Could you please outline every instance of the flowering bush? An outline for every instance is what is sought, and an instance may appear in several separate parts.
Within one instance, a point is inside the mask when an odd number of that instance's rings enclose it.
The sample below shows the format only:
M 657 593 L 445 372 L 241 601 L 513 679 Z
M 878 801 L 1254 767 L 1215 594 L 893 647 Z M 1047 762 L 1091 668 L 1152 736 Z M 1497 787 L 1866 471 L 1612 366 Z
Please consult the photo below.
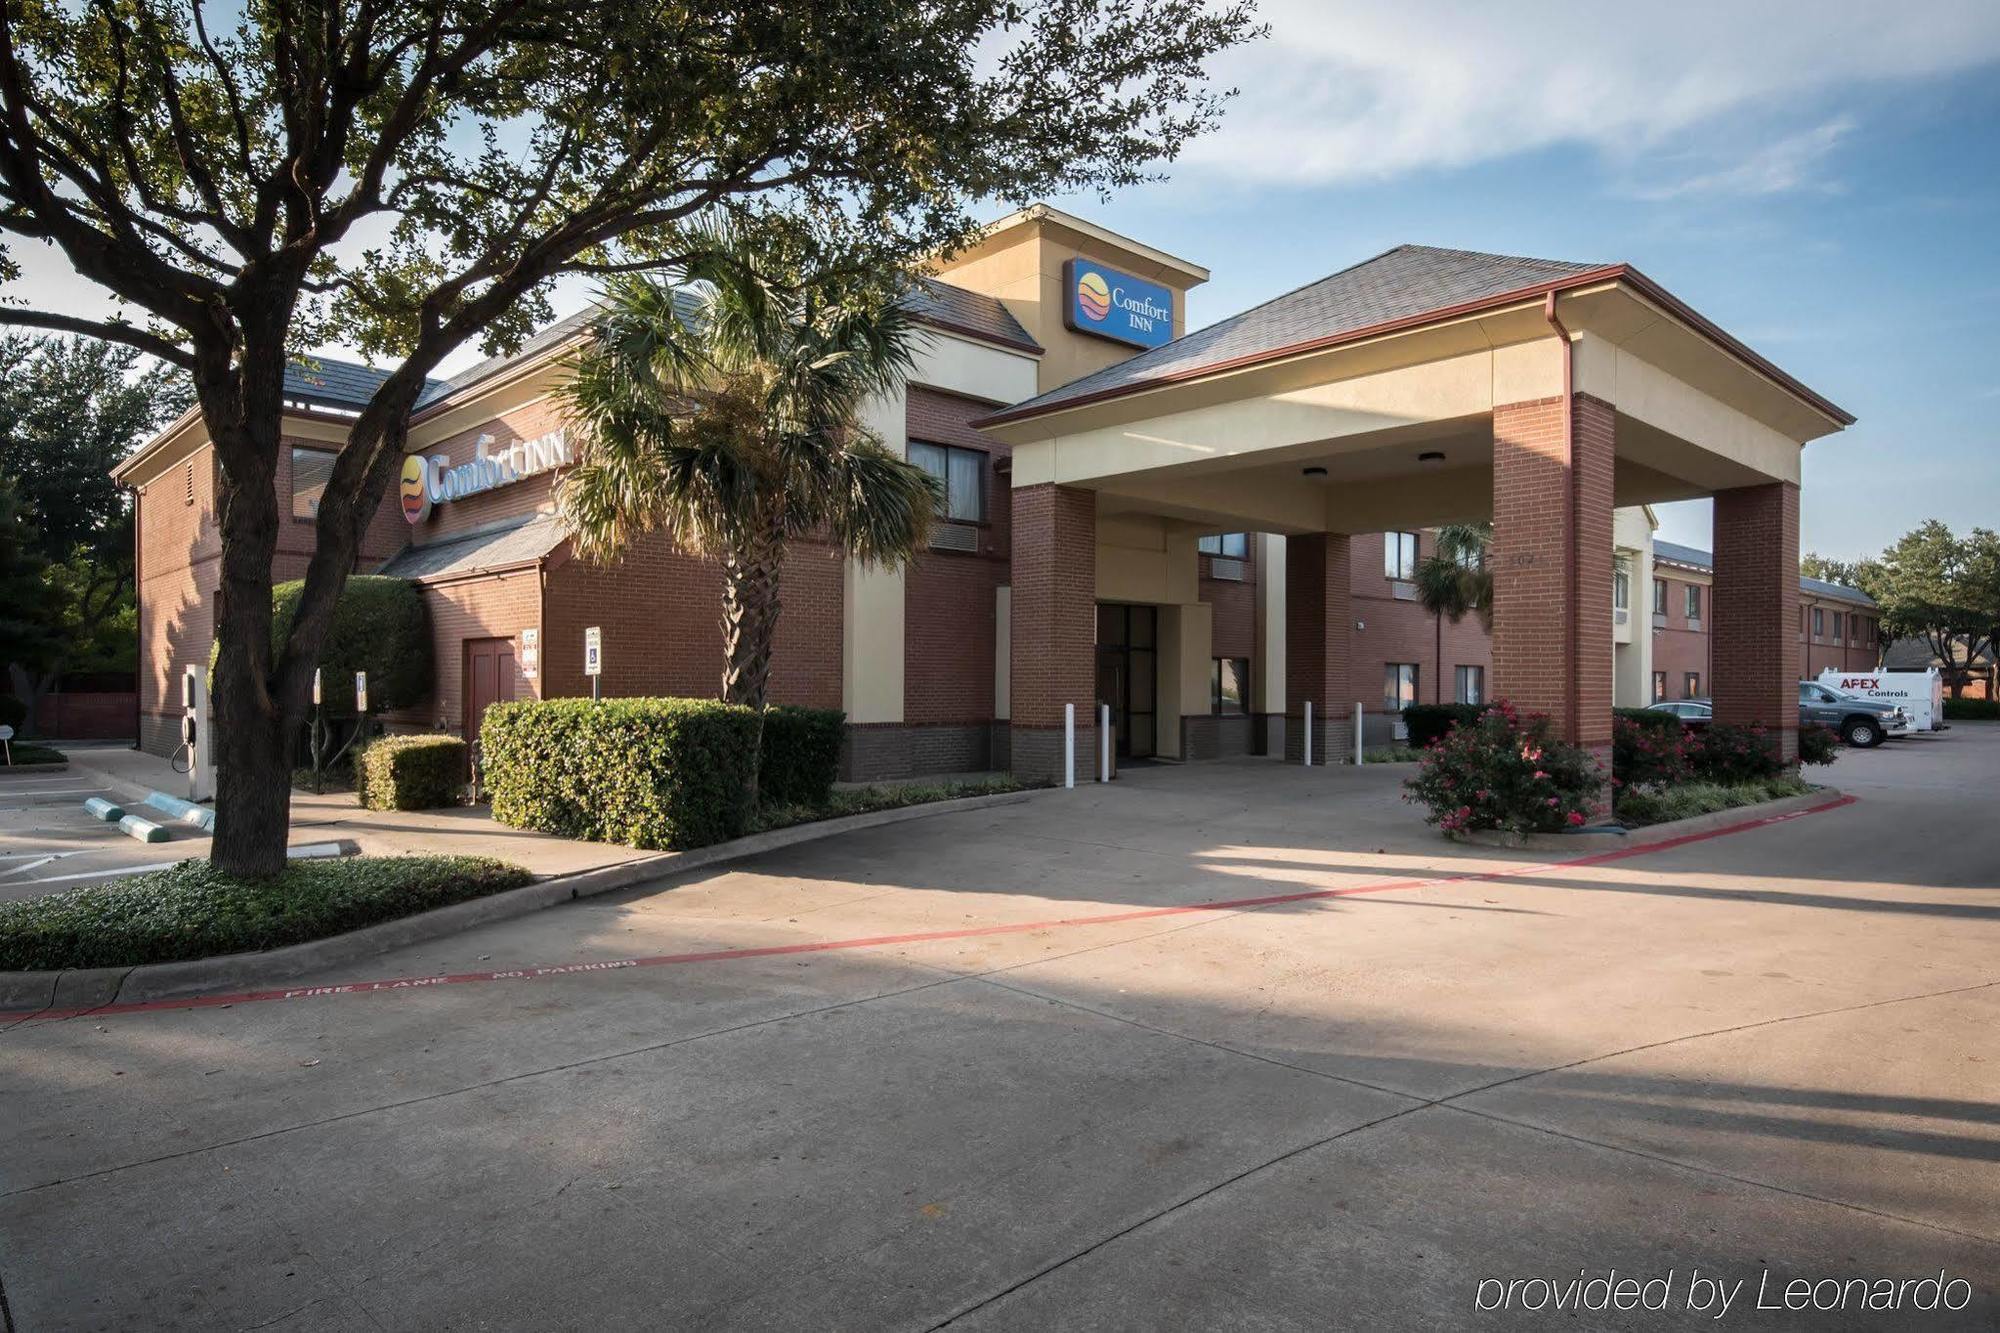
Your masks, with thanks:
M 1689 741 L 1677 717 L 1661 713 L 1674 725 L 1666 727 L 1645 723 L 1621 713 L 1613 717 L 1613 775 L 1621 790 L 1636 787 L 1666 787 L 1684 782 L 1690 779 Z
M 1713 723 L 1690 740 L 1688 756 L 1694 779 L 1706 782 L 1733 784 L 1764 781 L 1779 776 L 1785 768 L 1773 739 L 1761 723 L 1747 727 Z
M 1584 825 L 1604 777 L 1601 765 L 1582 749 L 1555 739 L 1551 720 L 1542 714 L 1521 714 L 1507 701 L 1498 701 L 1469 725 L 1458 724 L 1426 750 L 1418 773 L 1406 783 L 1406 798 L 1427 807 L 1427 820 L 1448 834 L 1477 829 L 1496 829 L 1518 833 L 1554 831 Z
M 1837 759 L 1838 749 L 1837 735 L 1830 727 L 1815 723 L 1809 723 L 1800 727 L 1798 733 L 1798 757 L 1801 764 L 1830 765 Z

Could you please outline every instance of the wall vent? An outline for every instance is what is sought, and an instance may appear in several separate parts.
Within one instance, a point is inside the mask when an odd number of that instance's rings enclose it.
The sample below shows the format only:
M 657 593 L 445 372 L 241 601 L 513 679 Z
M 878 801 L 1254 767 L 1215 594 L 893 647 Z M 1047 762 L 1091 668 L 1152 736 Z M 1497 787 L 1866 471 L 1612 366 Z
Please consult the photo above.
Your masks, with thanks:
M 1417 593 L 1414 583 L 1398 580 L 1392 583 L 1392 593 L 1395 599 L 1409 601 L 1417 600 Z
M 1245 563 L 1240 559 L 1221 557 L 1210 557 L 1210 577 L 1219 580 L 1242 582 L 1245 577 Z
M 934 549 L 966 553 L 977 553 L 979 546 L 979 529 L 973 525 L 946 522 L 934 525 L 930 539 L 930 546 Z

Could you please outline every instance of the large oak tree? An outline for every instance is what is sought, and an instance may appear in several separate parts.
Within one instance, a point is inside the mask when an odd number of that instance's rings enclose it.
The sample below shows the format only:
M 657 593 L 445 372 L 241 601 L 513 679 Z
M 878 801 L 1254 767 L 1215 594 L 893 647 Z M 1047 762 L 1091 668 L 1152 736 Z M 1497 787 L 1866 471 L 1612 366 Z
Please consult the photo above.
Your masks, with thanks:
M 1257 33 L 1247 0 L 791 0 L 246 0 L 5 0 L 0 16 L 0 229 L 13 245 L 52 245 L 82 279 L 117 298 L 123 318 L 0 304 L 7 322 L 122 341 L 188 371 L 220 465 L 221 581 L 216 862 L 237 873 L 272 874 L 284 861 L 290 759 L 319 647 L 361 534 L 401 462 L 409 415 L 428 374 L 461 346 L 512 346 L 545 314 L 549 285 L 564 274 L 618 272 L 680 258 L 682 224 L 721 212 L 752 233 L 769 222 L 819 237 L 846 262 L 897 263 L 968 238 L 977 202 L 1134 184 L 1214 122 L 1223 97 L 1204 82 L 1210 56 Z M 274 484 L 287 358 L 334 339 L 401 360 L 352 423 L 319 506 L 317 547 L 289 636 L 271 644 L 271 560 L 280 518 Z

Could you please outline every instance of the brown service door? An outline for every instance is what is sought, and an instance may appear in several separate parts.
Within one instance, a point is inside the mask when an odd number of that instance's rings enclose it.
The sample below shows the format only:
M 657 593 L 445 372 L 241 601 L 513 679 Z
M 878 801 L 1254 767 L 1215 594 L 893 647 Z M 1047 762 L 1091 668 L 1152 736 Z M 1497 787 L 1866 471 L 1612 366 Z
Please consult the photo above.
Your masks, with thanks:
M 480 723 L 487 708 L 492 704 L 512 701 L 515 696 L 515 667 L 513 641 L 506 638 L 466 640 L 463 646 L 463 733 L 469 746 L 477 740 Z

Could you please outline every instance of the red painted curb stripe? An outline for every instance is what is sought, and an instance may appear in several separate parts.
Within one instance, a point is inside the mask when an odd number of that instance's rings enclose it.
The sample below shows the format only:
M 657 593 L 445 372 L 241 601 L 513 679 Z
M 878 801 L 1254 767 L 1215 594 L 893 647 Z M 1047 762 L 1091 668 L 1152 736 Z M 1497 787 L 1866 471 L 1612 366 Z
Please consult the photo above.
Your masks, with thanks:
M 1384 881 L 1349 887 L 1305 891 L 1036 921 L 780 945 L 749 947 L 489 971 L 422 976 L 65 1009 L 0 1012 L 0 1016 L 22 1021 L 188 1009 L 436 987 L 446 985 L 516 981 L 633 968 L 730 961 L 986 937 L 1087 926 L 1097 926 L 1207 912 L 1240 911 L 1269 906 L 1462 883 L 1487 882 L 1613 862 L 1777 824 L 1854 804 L 1858 798 L 1847 794 L 1816 806 L 1641 845 L 1614 849 L 1564 861 L 1524 864 L 1496 870 Z

